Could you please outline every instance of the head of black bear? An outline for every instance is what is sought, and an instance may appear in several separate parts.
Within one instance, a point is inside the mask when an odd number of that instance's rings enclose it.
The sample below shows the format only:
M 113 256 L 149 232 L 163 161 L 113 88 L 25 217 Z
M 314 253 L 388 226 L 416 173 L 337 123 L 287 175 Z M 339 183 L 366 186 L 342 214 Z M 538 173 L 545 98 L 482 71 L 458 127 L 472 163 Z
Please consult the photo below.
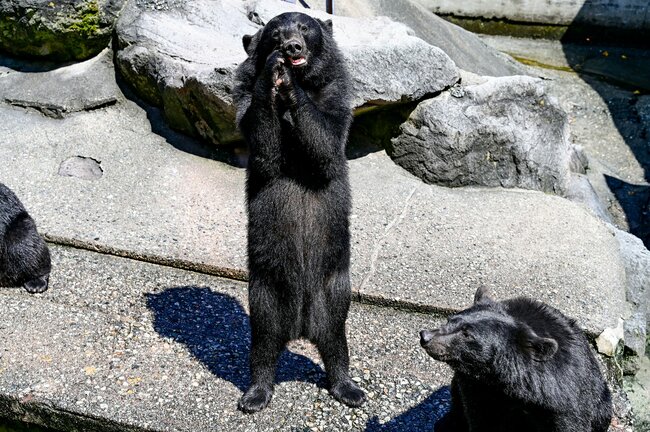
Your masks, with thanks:
M 33 219 L 24 211 L 17 215 L 8 225 L 4 234 L 4 240 L 0 247 L 0 267 L 5 270 L 0 272 L 0 286 L 23 286 L 29 293 L 39 293 L 47 291 L 51 269 L 51 259 L 48 247 L 42 237 L 38 233 Z
M 292 12 L 279 15 L 270 20 L 267 24 L 254 35 L 245 35 L 242 40 L 244 48 L 250 57 L 255 57 L 256 64 L 258 71 L 263 68 L 268 56 L 275 51 L 281 52 L 285 58 L 286 64 L 291 66 L 293 70 L 303 75 L 313 68 L 317 58 L 320 63 L 325 59 L 328 48 L 332 45 L 329 41 L 332 37 L 332 20 L 323 21 L 302 13 Z
M 449 318 L 446 324 L 437 329 L 420 331 L 421 345 L 431 357 L 449 364 L 454 370 L 476 378 L 489 377 L 502 371 L 496 369 L 506 364 L 514 365 L 523 362 L 545 362 L 553 358 L 559 346 L 555 339 L 537 335 L 527 324 L 513 318 L 500 303 L 493 300 L 488 294 L 486 288 L 482 287 L 477 290 L 473 306 Z

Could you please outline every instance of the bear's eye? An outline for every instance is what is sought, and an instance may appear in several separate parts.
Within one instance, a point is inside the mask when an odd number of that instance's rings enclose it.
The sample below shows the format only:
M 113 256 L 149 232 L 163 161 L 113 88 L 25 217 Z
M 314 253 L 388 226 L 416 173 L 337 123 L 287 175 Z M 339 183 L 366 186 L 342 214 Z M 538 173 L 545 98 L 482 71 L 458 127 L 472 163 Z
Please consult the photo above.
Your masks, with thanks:
M 470 330 L 469 326 L 463 326 L 461 330 L 461 335 L 462 333 L 463 337 L 470 339 L 473 339 L 473 336 Z
M 273 31 L 271 37 L 272 35 L 272 38 L 277 40 L 279 37 L 279 33 L 280 35 L 279 29 L 278 31 L 277 29 Z
M 300 31 L 303 33 L 307 33 L 309 29 L 306 24 L 301 24 L 300 27 Z

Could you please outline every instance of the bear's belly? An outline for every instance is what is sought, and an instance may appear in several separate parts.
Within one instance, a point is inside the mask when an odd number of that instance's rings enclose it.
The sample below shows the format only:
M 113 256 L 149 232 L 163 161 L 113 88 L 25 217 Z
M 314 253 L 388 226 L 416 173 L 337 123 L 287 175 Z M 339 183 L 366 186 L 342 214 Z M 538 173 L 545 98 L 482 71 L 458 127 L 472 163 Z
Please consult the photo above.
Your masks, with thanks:
M 333 268 L 340 268 L 340 259 L 348 260 L 349 239 L 348 222 L 348 213 L 349 199 L 346 188 L 334 182 L 329 187 L 316 191 L 307 189 L 288 179 L 280 179 L 269 185 L 256 196 L 249 204 L 249 264 L 253 271 L 261 266 L 263 271 L 270 271 L 288 283 L 299 285 L 318 285 L 325 282 Z

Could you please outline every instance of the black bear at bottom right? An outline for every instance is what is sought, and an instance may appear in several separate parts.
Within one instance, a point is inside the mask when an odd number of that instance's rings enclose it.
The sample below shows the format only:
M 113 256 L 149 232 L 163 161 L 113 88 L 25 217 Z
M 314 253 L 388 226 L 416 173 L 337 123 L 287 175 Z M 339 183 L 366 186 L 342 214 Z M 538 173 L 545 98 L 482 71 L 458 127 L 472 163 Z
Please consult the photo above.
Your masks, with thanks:
M 452 402 L 450 411 L 434 425 L 437 432 L 606 432 L 611 422 L 612 414 L 611 395 L 598 363 L 583 332 L 574 321 L 552 307 L 530 298 L 517 298 L 498 302 L 489 297 L 485 287 L 477 289 L 473 306 L 449 318 L 447 323 L 438 329 L 421 331 L 421 345 L 430 356 L 449 365 L 454 371 L 451 387 Z

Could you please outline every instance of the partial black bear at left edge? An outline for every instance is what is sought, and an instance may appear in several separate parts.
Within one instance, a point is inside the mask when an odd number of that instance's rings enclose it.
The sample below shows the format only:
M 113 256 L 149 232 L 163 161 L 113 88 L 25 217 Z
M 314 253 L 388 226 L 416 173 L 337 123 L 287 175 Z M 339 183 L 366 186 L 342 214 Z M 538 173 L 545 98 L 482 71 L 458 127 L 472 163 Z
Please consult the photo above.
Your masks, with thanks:
M 42 237 L 38 234 L 34 220 L 29 215 L 17 196 L 4 184 L 0 183 L 0 286 L 23 286 L 29 293 L 42 293 L 48 289 L 49 277 L 51 269 L 51 262 L 48 248 Z

